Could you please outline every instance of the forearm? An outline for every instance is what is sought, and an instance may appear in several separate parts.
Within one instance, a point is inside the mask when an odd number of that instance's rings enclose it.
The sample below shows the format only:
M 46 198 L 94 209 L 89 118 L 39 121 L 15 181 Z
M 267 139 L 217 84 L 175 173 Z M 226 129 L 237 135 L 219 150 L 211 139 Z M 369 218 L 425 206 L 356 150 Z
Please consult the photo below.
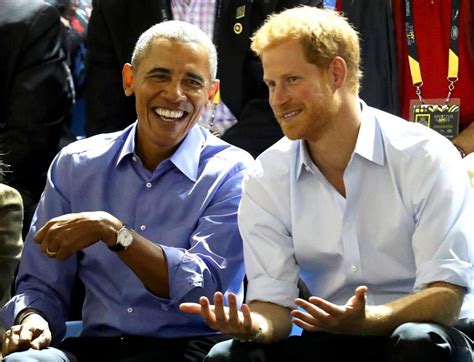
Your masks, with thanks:
M 371 306 L 367 307 L 366 322 L 366 326 L 360 331 L 364 334 L 373 335 L 390 335 L 396 327 L 404 323 L 411 322 L 430 322 L 442 325 L 452 325 L 458 318 L 465 291 L 464 288 L 443 282 L 435 282 L 422 291 L 405 297 L 381 306 Z
M 466 154 L 466 155 L 471 153 L 474 152 L 474 122 L 473 122 L 466 128 L 456 137 L 454 138 L 452 142 L 456 145 L 462 148 L 462 149 Z
M 146 288 L 159 297 L 169 299 L 169 286 L 168 267 L 165 255 L 160 246 L 152 243 L 136 233 L 134 233 L 134 241 L 131 246 L 124 251 L 116 253 L 121 259 L 138 277 L 142 282 Z
M 262 331 L 261 335 L 256 342 L 263 343 L 272 343 L 280 341 L 288 337 L 291 331 L 292 326 L 292 322 L 290 313 L 290 309 L 279 305 L 267 302 L 255 301 L 248 304 L 252 312 L 252 317 L 255 318 Z

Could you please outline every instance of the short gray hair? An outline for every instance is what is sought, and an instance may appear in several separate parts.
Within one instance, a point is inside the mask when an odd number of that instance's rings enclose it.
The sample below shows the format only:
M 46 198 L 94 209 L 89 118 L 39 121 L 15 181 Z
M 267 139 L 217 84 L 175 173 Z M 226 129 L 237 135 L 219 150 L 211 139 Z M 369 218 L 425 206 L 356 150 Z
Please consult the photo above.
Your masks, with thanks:
M 144 32 L 139 38 L 135 46 L 132 57 L 131 63 L 134 68 L 138 68 L 140 61 L 147 51 L 152 41 L 158 38 L 170 39 L 187 43 L 195 43 L 201 45 L 207 49 L 208 53 L 208 58 L 209 70 L 212 82 L 216 79 L 217 71 L 217 54 L 216 47 L 208 36 L 200 29 L 196 26 L 182 21 L 171 20 L 156 24 Z

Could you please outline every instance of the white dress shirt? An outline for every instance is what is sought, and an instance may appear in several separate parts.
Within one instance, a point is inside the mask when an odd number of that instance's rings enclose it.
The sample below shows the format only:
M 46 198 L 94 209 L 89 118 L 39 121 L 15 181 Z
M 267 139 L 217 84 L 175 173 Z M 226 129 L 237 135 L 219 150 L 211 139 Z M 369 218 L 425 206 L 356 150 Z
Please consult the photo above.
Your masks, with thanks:
M 460 317 L 474 317 L 474 299 L 472 293 L 474 248 L 471 192 L 466 170 L 457 151 L 449 141 L 426 127 L 412 123 L 362 104 L 363 117 L 354 152 L 344 173 L 345 198 L 329 183 L 312 161 L 303 141 L 294 141 L 284 138 L 260 156 L 256 168 L 244 182 L 244 191 L 239 212 L 239 226 L 244 242 L 244 255 L 248 284 L 247 302 L 254 300 L 268 301 L 291 308 L 298 294 L 297 285 L 298 276 L 304 280 L 312 294 L 343 306 L 358 285 L 368 286 L 368 304 L 377 305 L 386 303 L 424 288 L 430 282 L 443 281 L 466 287 L 468 291 Z

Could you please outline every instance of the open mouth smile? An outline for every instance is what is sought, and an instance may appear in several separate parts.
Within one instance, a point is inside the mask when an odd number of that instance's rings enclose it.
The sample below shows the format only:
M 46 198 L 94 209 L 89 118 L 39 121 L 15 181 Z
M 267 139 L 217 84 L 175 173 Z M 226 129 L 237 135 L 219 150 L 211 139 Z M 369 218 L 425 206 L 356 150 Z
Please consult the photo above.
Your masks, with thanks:
M 173 122 L 178 121 L 185 118 L 187 115 L 189 113 L 182 110 L 169 110 L 171 109 L 161 108 L 158 107 L 153 109 L 154 113 L 160 117 L 163 121 L 168 122 Z
M 282 121 L 288 121 L 294 117 L 295 117 L 301 113 L 303 111 L 300 109 L 296 110 L 295 110 L 284 113 L 280 113 L 280 117 Z

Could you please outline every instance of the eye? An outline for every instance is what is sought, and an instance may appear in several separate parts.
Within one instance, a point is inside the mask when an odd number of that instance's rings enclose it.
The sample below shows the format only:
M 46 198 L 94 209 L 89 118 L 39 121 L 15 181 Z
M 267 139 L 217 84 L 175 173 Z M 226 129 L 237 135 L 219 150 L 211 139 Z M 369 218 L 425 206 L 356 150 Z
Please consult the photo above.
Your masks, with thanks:
M 265 81 L 265 83 L 267 86 L 269 90 L 271 90 L 275 88 L 275 82 L 273 81 Z
M 150 79 L 157 82 L 164 82 L 169 80 L 170 78 L 170 76 L 166 74 L 157 73 L 155 74 L 150 75 L 149 79 Z
M 195 89 L 200 89 L 204 87 L 204 84 L 200 81 L 196 79 L 192 78 L 186 78 L 184 82 L 187 86 L 192 88 Z
M 300 78 L 296 76 L 289 76 L 287 79 L 288 84 L 291 84 L 289 85 L 297 83 Z

